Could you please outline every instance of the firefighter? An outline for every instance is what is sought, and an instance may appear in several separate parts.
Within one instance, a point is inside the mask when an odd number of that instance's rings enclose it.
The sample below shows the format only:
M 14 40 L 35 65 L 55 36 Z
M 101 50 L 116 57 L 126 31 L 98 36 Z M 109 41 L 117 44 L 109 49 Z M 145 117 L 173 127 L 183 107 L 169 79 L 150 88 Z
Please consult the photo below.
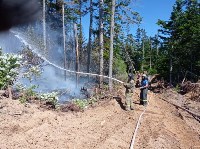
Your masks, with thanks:
M 145 73 L 144 75 L 143 73 L 142 78 L 141 84 L 140 91 L 141 89 L 140 96 L 140 104 L 146 106 L 147 106 L 147 98 L 148 86 L 149 82 L 148 84 L 148 79 Z
M 135 86 L 134 82 L 134 78 L 132 73 L 129 73 L 128 75 L 128 79 L 127 83 L 124 84 L 125 90 L 126 88 L 125 92 L 126 100 L 125 104 L 125 108 L 127 111 L 132 110 L 134 110 L 133 101 L 134 87 Z
M 141 81 L 141 76 L 140 72 L 137 72 L 137 79 L 135 84 L 136 88 L 139 87 L 140 87 Z

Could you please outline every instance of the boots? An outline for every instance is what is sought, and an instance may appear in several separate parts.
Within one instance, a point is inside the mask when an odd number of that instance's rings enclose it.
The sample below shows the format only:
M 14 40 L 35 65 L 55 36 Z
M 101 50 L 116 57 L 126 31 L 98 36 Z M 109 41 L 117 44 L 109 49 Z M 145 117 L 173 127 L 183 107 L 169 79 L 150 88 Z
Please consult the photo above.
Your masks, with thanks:
M 140 105 L 147 106 L 147 101 L 140 100 Z
M 131 106 L 126 106 L 125 109 L 126 111 L 130 111 L 135 109 Z
M 140 105 L 143 105 L 143 101 L 141 99 L 140 101 Z
M 143 106 L 147 106 L 147 101 L 143 101 Z

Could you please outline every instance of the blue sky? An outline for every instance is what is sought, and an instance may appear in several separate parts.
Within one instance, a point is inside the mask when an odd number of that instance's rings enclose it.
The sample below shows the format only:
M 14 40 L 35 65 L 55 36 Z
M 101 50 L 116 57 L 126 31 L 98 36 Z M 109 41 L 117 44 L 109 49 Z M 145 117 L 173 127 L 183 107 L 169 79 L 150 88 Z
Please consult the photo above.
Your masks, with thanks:
M 141 26 L 142 28 L 146 30 L 148 36 L 153 36 L 156 34 L 159 27 L 156 23 L 159 20 L 157 19 L 165 20 L 165 21 L 169 20 L 171 13 L 173 8 L 172 8 L 175 3 L 175 0 L 132 0 L 133 2 L 131 5 L 131 7 L 134 11 L 139 12 L 140 15 L 143 19 Z M 88 15 L 84 18 L 83 19 L 83 31 L 85 32 L 85 36 L 86 38 L 88 37 L 89 19 L 89 15 Z M 131 29 L 132 34 L 135 35 L 135 32 L 137 28 L 137 25 L 134 25 Z
M 174 3 L 175 5 L 175 0 L 135 0 L 135 1 L 132 5 L 133 10 L 139 12 L 139 13 L 143 18 L 143 20 L 141 26 L 143 28 L 146 30 L 148 36 L 154 36 L 157 32 L 157 30 L 159 27 L 156 23 L 158 19 L 165 20 L 165 21 L 169 20 L 173 7 Z

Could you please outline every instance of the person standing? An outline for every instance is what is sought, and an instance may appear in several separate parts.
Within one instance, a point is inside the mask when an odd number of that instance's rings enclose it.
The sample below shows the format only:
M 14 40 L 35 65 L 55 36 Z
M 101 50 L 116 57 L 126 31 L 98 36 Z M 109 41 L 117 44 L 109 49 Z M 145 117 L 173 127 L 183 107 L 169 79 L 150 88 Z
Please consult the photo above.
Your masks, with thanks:
M 132 74 L 130 73 L 129 72 L 128 79 L 127 83 L 124 84 L 125 90 L 126 88 L 125 92 L 126 100 L 125 104 L 125 108 L 127 111 L 132 110 L 134 110 L 133 100 L 134 88 L 135 87 L 134 84 L 135 86 L 134 82 L 134 78 Z
M 139 87 L 140 87 L 141 80 L 141 76 L 140 72 L 137 72 L 137 76 L 136 85 L 134 86 Z
M 149 84 L 148 79 L 145 73 L 144 75 L 143 73 L 142 78 L 141 84 L 140 91 L 141 89 L 140 96 L 140 104 L 146 106 L 147 104 L 147 98 L 148 86 Z

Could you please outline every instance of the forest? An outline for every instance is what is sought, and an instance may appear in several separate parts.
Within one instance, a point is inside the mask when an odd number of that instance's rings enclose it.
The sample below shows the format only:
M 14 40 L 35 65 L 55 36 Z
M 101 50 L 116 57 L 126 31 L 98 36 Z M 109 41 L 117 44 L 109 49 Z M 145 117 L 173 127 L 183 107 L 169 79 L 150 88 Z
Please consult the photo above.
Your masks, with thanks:
M 158 30 L 157 34 L 151 37 L 147 36 L 145 29 L 140 27 L 142 17 L 139 13 L 134 11 L 130 6 L 131 2 L 130 0 L 122 0 L 114 1 L 102 0 L 98 1 L 92 0 L 89 1 L 85 0 L 77 0 L 72 3 L 68 2 L 64 2 L 64 6 L 65 22 L 77 23 L 78 47 L 80 64 L 87 66 L 87 72 L 96 72 L 102 75 L 109 75 L 109 77 L 115 76 L 114 77 L 119 78 L 126 75 L 130 69 L 135 72 L 141 71 L 139 72 L 147 71 L 149 75 L 156 74 L 160 74 L 167 81 L 171 84 L 174 85 L 181 82 L 186 75 L 191 82 L 197 82 L 200 74 L 200 17 L 200 5 L 198 0 L 177 0 L 174 5 L 169 20 L 158 20 L 156 24 L 162 28 Z M 51 0 L 46 2 L 47 4 L 49 15 L 54 16 L 54 12 L 62 12 L 63 1 L 59 0 L 55 1 Z M 82 19 L 86 16 L 89 16 L 89 25 L 87 29 L 83 27 L 83 23 Z M 136 34 L 132 34 L 130 31 L 133 26 L 137 28 Z M 88 30 L 88 35 L 84 34 L 83 30 Z M 92 63 L 99 67 L 94 68 L 91 64 Z
M 156 23 L 159 28 L 154 36 L 148 36 L 146 29 L 142 27 L 143 17 L 140 13 L 135 11 L 132 6 L 137 0 L 35 0 L 0 1 L 0 141 L 0 148 L 39 149 L 119 149 L 135 148 L 158 149 L 162 148 L 169 149 L 194 149 L 200 147 L 200 49 L 200 5 L 199 0 L 175 0 L 170 17 L 166 20 L 158 19 Z
M 137 73 L 146 71 L 150 75 L 159 74 L 163 79 L 171 85 L 176 86 L 176 84 L 181 83 L 183 79 L 187 79 L 192 82 L 197 82 L 200 74 L 200 53 L 199 49 L 200 35 L 200 9 L 198 0 L 177 0 L 174 5 L 169 20 L 157 20 L 157 24 L 160 28 L 154 36 L 147 36 L 145 28 L 141 28 L 142 16 L 131 8 L 132 0 L 120 0 L 116 1 L 102 0 L 98 1 L 94 0 L 77 0 L 73 1 L 55 0 L 50 0 L 44 1 L 40 0 L 42 13 L 39 21 L 46 21 L 46 28 L 43 27 L 43 36 L 49 36 L 47 32 L 51 33 L 56 38 L 54 39 L 59 47 L 54 46 L 54 51 L 58 48 L 64 48 L 64 57 L 60 58 L 64 61 L 64 69 L 71 69 L 70 64 L 75 62 L 75 71 L 82 71 L 88 73 L 94 73 L 111 78 L 116 78 L 123 81 L 126 80 L 127 75 L 130 71 L 135 74 Z M 33 33 L 38 31 L 32 30 L 29 27 L 28 33 L 32 40 L 40 40 Z M 40 48 L 47 49 L 47 41 L 44 40 L 42 46 L 41 41 L 37 41 Z M 85 27 L 83 19 L 87 18 L 90 25 Z M 102 85 L 103 81 L 103 77 L 100 77 L 99 84 Z M 109 78 L 109 85 L 112 89 L 112 82 Z M 136 34 L 132 33 L 133 28 L 136 28 Z

